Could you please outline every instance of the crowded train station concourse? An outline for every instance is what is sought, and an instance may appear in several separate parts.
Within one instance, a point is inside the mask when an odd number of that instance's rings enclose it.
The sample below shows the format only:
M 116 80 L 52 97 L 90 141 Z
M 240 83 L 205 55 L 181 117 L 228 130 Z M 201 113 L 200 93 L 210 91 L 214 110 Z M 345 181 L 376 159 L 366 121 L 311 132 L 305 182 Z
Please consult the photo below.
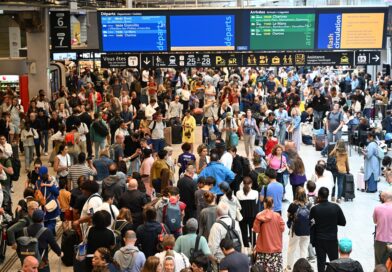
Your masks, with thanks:
M 165 0 L 40 0 L 34 1 L 0 0 L 0 271 L 47 272 L 51 271 L 102 272 L 386 272 L 392 272 L 392 92 L 391 63 L 392 7 L 389 1 L 347 0 L 265 0 Z

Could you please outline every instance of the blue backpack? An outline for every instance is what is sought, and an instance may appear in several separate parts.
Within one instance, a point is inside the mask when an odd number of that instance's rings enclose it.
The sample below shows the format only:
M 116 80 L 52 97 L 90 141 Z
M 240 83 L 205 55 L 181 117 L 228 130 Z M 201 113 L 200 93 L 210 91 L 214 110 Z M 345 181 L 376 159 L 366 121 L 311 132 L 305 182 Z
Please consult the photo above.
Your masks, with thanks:
M 308 205 L 299 205 L 294 217 L 294 221 L 293 230 L 296 236 L 306 236 L 310 235 L 310 218 L 309 220 L 310 213 L 310 209 L 306 206 Z
M 236 132 L 232 132 L 230 135 L 230 145 L 232 146 L 236 146 L 234 147 L 238 146 L 239 140 L 238 134 Z
M 180 206 L 179 202 L 178 202 L 174 204 L 170 203 L 167 204 L 166 211 L 165 222 L 164 222 L 169 229 L 171 233 L 172 233 L 180 229 L 181 227 L 181 221 L 182 221 L 181 217 L 181 213 Z

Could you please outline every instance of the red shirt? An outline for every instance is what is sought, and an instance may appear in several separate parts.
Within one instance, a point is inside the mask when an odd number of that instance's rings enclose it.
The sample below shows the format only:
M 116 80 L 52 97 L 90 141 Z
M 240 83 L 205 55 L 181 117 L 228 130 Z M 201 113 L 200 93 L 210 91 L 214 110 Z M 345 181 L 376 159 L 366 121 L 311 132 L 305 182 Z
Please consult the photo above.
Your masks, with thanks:
M 278 140 L 276 139 L 277 140 L 273 139 L 269 139 L 271 140 L 267 140 L 265 147 L 265 154 L 266 156 L 270 154 L 271 153 L 273 148 L 278 144 Z

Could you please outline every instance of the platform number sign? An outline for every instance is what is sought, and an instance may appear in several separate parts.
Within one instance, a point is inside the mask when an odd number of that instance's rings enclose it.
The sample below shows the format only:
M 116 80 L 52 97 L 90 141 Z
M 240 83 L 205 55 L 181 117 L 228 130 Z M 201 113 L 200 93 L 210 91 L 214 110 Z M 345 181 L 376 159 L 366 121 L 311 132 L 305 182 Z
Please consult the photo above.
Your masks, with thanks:
M 70 15 L 70 11 L 51 11 L 50 17 L 51 31 L 51 50 L 56 51 L 71 50 L 71 36 Z

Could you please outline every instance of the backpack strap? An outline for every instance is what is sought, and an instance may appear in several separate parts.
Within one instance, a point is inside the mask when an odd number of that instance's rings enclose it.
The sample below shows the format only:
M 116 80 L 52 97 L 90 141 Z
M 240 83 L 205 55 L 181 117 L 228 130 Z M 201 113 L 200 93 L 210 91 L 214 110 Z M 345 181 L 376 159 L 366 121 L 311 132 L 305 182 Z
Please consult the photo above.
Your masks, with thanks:
M 124 228 L 128 223 L 127 221 L 124 221 L 117 230 L 121 232 L 122 232 L 122 231 Z
M 195 251 L 198 250 L 200 240 L 201 236 L 199 235 L 197 235 L 194 249 Z
M 112 210 L 112 205 L 109 204 L 109 206 L 112 218 L 114 219 L 112 220 L 116 220 L 113 209 Z
M 151 133 L 156 127 L 156 122 L 154 119 L 153 124 L 153 126 L 151 130 Z
M 25 227 L 24 226 L 23 231 L 24 236 L 28 236 L 27 227 Z
M 38 241 L 39 237 L 48 229 L 46 227 L 42 227 L 36 234 L 35 237 Z

